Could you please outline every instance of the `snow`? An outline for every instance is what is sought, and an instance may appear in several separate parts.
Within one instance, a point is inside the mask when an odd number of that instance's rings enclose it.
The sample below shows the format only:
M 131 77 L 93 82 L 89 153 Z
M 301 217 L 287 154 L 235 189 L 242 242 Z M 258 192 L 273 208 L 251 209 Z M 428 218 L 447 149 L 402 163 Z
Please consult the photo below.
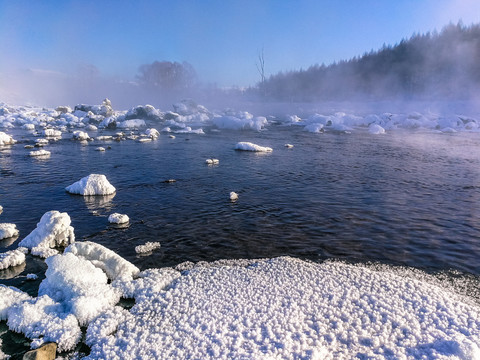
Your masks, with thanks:
M 229 197 L 231 201 L 235 201 L 238 200 L 238 195 L 237 193 L 232 191 L 231 193 L 230 191 Z
M 117 127 L 122 128 L 136 128 L 145 127 L 146 125 L 145 121 L 141 119 L 129 119 L 131 120 L 126 120 L 117 124 Z
M 31 250 L 33 255 L 44 257 L 47 257 L 59 253 L 52 248 L 62 246 L 67 246 L 75 241 L 74 229 L 71 225 L 71 220 L 68 214 L 53 210 L 44 214 L 40 220 L 36 228 L 19 243 L 19 246 L 27 248 Z
M 210 158 L 212 159 L 206 159 L 206 161 L 205 161 L 207 165 L 215 165 L 219 164 L 219 160 L 214 158 Z
M 238 116 L 222 116 L 214 118 L 212 121 L 215 126 L 220 129 L 242 130 L 249 129 L 259 131 L 263 129 L 267 124 L 267 119 L 262 116 L 258 117 L 254 117 L 248 113 L 244 113 L 242 114 L 238 114 Z
M 62 133 L 61 131 L 49 128 L 50 129 L 44 129 L 43 132 L 43 136 L 48 137 L 61 137 Z
M 32 298 L 26 293 L 14 287 L 8 287 L 4 285 L 0 284 L 0 320 L 7 320 L 8 310 L 12 307 L 24 301 Z
M 11 223 L 0 223 L 0 240 L 16 236 L 20 233 L 17 229 L 15 224 Z M 0 207 L 0 213 L 4 209 Z
M 135 252 L 138 254 L 144 254 L 149 253 L 156 249 L 161 247 L 161 244 L 158 242 L 148 242 L 143 245 L 139 245 L 135 247 Z
M 294 145 L 290 144 L 286 143 L 288 144 L 285 144 L 285 147 L 290 149 L 294 147 Z
M 418 280 L 408 279 L 387 271 L 377 271 L 362 267 L 335 262 L 316 264 L 290 258 L 278 258 L 251 262 L 245 267 L 242 262 L 194 267 L 181 273 L 171 273 L 156 271 L 142 273 L 132 291 L 136 303 L 129 313 L 117 307 L 101 315 L 88 326 L 86 340 L 92 350 L 87 359 L 112 358 L 130 359 L 145 358 L 200 358 L 204 359 L 259 358 L 303 358 L 326 359 L 375 358 L 399 358 L 412 359 L 423 358 L 448 359 L 477 358 L 480 354 L 480 308 L 443 289 Z M 164 287 L 149 286 L 159 280 Z M 172 279 L 171 285 L 165 282 L 166 276 Z
M 71 253 L 90 261 L 97 267 L 105 271 L 109 279 L 114 280 L 120 278 L 131 278 L 137 276 L 140 271 L 137 267 L 121 257 L 114 252 L 99 244 L 91 242 L 78 242 L 72 244 L 65 249 L 65 253 Z
M 29 156 L 36 157 L 47 157 L 51 155 L 51 152 L 46 150 L 42 150 L 44 149 L 36 151 L 31 151 L 29 152 Z
M 270 147 L 266 147 L 260 146 L 250 142 L 240 142 L 236 144 L 235 149 L 236 150 L 246 151 L 259 152 L 270 152 L 274 150 Z
M 16 141 L 9 135 L 4 132 L 0 132 L 0 146 L 9 145 L 11 145 L 15 143 Z
M 160 133 L 154 128 L 149 128 L 145 130 L 145 135 L 154 139 L 158 138 L 160 135 Z
M 68 193 L 77 194 L 85 196 L 92 195 L 109 195 L 115 193 L 116 189 L 108 181 L 105 175 L 97 174 L 91 174 L 74 183 L 65 188 Z
M 14 249 L 16 250 L 11 250 L 4 253 L 0 253 L 0 270 L 7 269 L 7 268 L 16 266 L 22 264 L 26 261 L 25 253 L 20 249 Z
M 74 140 L 85 141 L 83 140 L 88 140 L 90 139 L 90 135 L 89 137 L 88 133 L 78 130 L 76 131 L 74 131 L 72 137 Z
M 371 124 L 368 129 L 369 133 L 374 134 L 385 134 L 385 129 L 381 126 L 377 124 Z
M 113 213 L 109 215 L 108 219 L 109 223 L 122 224 L 127 223 L 129 222 L 129 218 L 128 215 L 124 214 L 117 213 Z
M 106 149 L 103 147 L 96 147 L 95 150 L 97 151 L 104 152 Z

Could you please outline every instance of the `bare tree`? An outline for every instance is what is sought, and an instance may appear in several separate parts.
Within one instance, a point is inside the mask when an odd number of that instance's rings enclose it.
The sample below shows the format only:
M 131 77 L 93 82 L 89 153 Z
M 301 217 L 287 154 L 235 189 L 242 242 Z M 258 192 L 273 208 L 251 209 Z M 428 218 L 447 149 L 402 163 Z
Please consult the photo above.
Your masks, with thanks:
M 261 79 L 259 86 L 260 90 L 264 97 L 265 95 L 266 97 L 266 88 L 265 84 L 266 80 L 265 73 L 265 65 L 264 52 L 264 48 L 262 47 L 261 51 L 258 55 L 258 58 L 256 64 L 257 69 L 260 75 Z

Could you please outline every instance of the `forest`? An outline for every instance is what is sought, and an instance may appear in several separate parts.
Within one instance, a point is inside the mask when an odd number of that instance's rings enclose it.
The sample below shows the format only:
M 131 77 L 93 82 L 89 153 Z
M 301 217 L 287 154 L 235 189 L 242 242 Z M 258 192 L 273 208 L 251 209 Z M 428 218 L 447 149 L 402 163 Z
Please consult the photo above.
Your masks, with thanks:
M 466 99 L 480 93 L 480 24 L 467 26 L 459 23 L 446 26 L 441 31 L 423 34 L 415 34 L 395 45 L 384 45 L 380 50 L 367 52 L 361 56 L 327 65 L 314 65 L 306 69 L 277 73 L 260 81 L 253 90 L 267 100 L 295 102 L 330 100 L 373 99 Z

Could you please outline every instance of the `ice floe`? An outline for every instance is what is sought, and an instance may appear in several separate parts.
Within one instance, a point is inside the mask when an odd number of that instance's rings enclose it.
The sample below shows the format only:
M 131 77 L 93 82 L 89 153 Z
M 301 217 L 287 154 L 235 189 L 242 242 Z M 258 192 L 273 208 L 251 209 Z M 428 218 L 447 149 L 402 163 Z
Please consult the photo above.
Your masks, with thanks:
M 235 145 L 235 150 L 247 151 L 258 152 L 272 152 L 273 150 L 272 148 L 268 147 L 261 146 L 250 142 L 240 142 Z
M 20 233 L 19 232 L 15 224 L 11 223 L 0 223 L 0 240 L 16 236 Z M 2 212 L 3 208 L 0 207 L 0 213 Z
M 99 174 L 91 174 L 78 181 L 66 187 L 66 191 L 73 194 L 77 194 L 86 196 L 89 195 L 109 195 L 115 193 L 116 190 L 114 186 L 110 184 L 105 175 Z
M 59 253 L 54 248 L 62 246 L 67 246 L 75 241 L 74 228 L 70 226 L 71 222 L 70 216 L 66 213 L 62 213 L 58 211 L 54 210 L 46 213 L 42 216 L 36 228 L 19 243 L 19 246 L 29 248 L 34 256 L 46 257 Z
M 142 245 L 139 245 L 135 247 L 135 252 L 138 254 L 146 254 L 151 252 L 156 249 L 161 247 L 161 246 L 160 242 L 148 242 Z
M 113 213 L 109 215 L 108 219 L 109 223 L 120 224 L 128 223 L 129 222 L 129 218 L 128 215 L 124 214 L 117 213 Z

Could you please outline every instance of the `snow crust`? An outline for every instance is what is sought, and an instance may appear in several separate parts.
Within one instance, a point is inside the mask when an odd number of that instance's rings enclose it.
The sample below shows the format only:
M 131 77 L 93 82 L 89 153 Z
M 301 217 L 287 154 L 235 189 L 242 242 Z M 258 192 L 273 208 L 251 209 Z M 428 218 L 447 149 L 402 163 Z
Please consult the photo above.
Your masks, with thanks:
M 97 174 L 91 174 L 87 176 L 67 187 L 66 186 L 66 191 L 73 194 L 78 194 L 86 196 L 89 195 L 109 195 L 115 193 L 116 189 L 108 181 L 105 175 Z
M 78 242 L 72 244 L 65 249 L 65 253 L 70 253 L 83 258 L 89 261 L 97 267 L 103 270 L 107 275 L 109 279 L 114 280 L 121 278 L 128 278 L 130 279 L 138 275 L 140 271 L 137 267 L 126 260 L 114 252 L 99 244 L 88 242 Z
M 61 246 L 67 246 L 75 241 L 74 229 L 71 225 L 71 220 L 68 214 L 53 210 L 45 213 L 37 224 L 36 228 L 19 243 L 19 246 L 29 248 L 33 254 L 42 257 L 46 257 L 59 253 L 53 248 Z
M 20 233 L 17 229 L 15 224 L 11 223 L 0 223 L 0 240 L 16 236 Z M 0 213 L 2 209 L 0 206 Z
M 148 242 L 143 245 L 139 245 L 135 247 L 135 252 L 138 254 L 144 254 L 149 253 L 156 249 L 161 247 L 161 246 L 160 242 Z
M 11 250 L 4 253 L 0 253 L 0 270 L 6 269 L 10 267 L 16 266 L 22 264 L 26 261 L 25 252 L 20 249 L 14 249 L 16 250 Z
M 235 150 L 247 151 L 258 152 L 271 152 L 274 150 L 273 149 L 269 147 L 265 147 L 249 142 L 240 142 L 235 145 Z
M 109 215 L 108 220 L 110 223 L 121 224 L 127 223 L 129 222 L 129 218 L 128 215 L 124 214 L 117 213 L 113 213 Z

